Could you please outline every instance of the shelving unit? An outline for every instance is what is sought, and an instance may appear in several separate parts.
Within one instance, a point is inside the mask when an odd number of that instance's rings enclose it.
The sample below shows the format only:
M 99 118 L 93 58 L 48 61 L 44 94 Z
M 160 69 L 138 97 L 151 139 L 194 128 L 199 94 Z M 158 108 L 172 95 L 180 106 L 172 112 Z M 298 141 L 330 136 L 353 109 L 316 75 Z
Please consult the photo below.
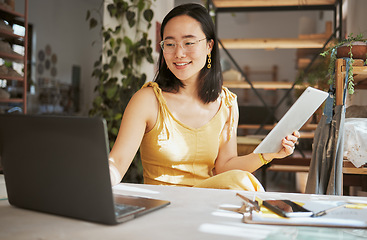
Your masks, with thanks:
M 219 39 L 220 46 L 235 64 L 236 68 L 243 76 L 246 81 L 224 81 L 224 86 L 234 89 L 252 89 L 266 109 L 270 109 L 259 94 L 257 89 L 272 90 L 282 89 L 286 92 L 279 102 L 275 104 L 275 110 L 279 107 L 291 90 L 306 88 L 306 84 L 302 86 L 294 84 L 296 82 L 268 81 L 257 81 L 251 82 L 241 68 L 230 55 L 228 50 L 233 49 L 305 49 L 311 51 L 318 48 L 320 53 L 324 47 L 325 48 L 332 37 L 339 29 L 339 36 L 341 31 L 342 19 L 339 19 L 339 28 L 336 27 L 337 17 L 337 9 L 341 13 L 341 0 L 320 0 L 301 1 L 297 0 L 275 1 L 269 1 L 261 0 L 257 1 L 249 0 L 210 0 L 207 7 L 215 12 L 214 17 L 216 23 L 218 20 L 217 15 L 221 13 L 252 12 L 275 11 L 288 11 L 311 10 L 329 10 L 334 12 L 334 27 L 331 22 L 326 22 L 325 32 L 320 34 L 301 35 L 297 38 L 272 38 L 238 39 Z M 246 125 L 240 125 L 239 128 L 243 128 L 252 129 L 256 128 L 263 129 L 271 129 L 273 125 L 259 124 L 254 126 Z M 313 64 L 313 59 L 300 58 L 296 65 L 302 64 L 302 70 Z M 334 28 L 334 33 L 331 29 Z
M 356 168 L 349 160 L 343 160 L 343 186 L 361 186 L 363 191 L 367 192 L 367 168 L 365 167 Z M 343 59 L 337 59 L 335 65 L 336 77 L 335 81 L 336 89 L 336 94 L 335 105 L 343 105 L 343 94 L 344 84 L 346 72 L 346 61 Z M 362 59 L 355 59 L 353 66 L 353 72 L 355 84 L 355 89 L 366 89 L 367 84 L 367 67 Z
M 214 3 L 217 8 L 247 8 L 245 7 L 262 8 L 269 7 L 273 9 L 282 7 L 293 8 L 295 7 L 298 8 L 301 6 L 327 6 L 331 5 L 335 3 L 335 0 L 308 0 L 306 1 L 292 0 L 273 1 L 265 0 L 213 0 Z
M 0 30 L 0 40 L 6 44 L 15 45 L 19 45 L 24 47 L 24 54 L 22 55 L 14 52 L 4 51 L 0 51 L 0 58 L 6 61 L 19 63 L 23 64 L 23 75 L 6 74 L 0 73 L 0 79 L 5 80 L 9 83 L 15 81 L 17 82 L 17 85 L 22 85 L 22 92 L 21 97 L 17 98 L 12 97 L 8 98 L 0 98 L 0 106 L 7 109 L 10 104 L 21 104 L 22 106 L 23 113 L 27 114 L 27 77 L 28 37 L 28 0 L 24 0 L 24 13 L 19 13 L 3 5 L 0 5 L 0 19 L 1 21 L 5 20 L 7 22 L 11 25 L 15 22 L 18 24 L 20 22 L 24 23 L 25 32 L 24 36 L 17 35 L 10 31 L 3 29 Z
M 325 28 L 325 32 L 320 34 L 300 35 L 296 38 L 263 38 L 243 39 L 239 38 L 233 39 L 219 39 L 219 44 L 221 48 L 227 55 L 237 69 L 242 75 L 245 81 L 225 81 L 224 86 L 233 89 L 244 89 L 248 91 L 252 90 L 259 100 L 269 112 L 268 117 L 264 116 L 264 122 L 257 124 L 240 124 L 237 128 L 256 131 L 254 134 L 263 134 L 273 128 L 275 124 L 267 124 L 265 119 L 274 116 L 274 112 L 291 93 L 292 89 L 306 89 L 307 83 L 302 86 L 296 84 L 295 80 L 290 82 L 274 81 L 251 81 L 244 72 L 241 67 L 231 55 L 229 50 L 236 49 L 262 49 L 266 50 L 279 49 L 297 49 L 297 60 L 294 65 L 306 72 L 311 68 L 319 55 L 332 39 L 337 37 L 341 39 L 342 27 L 342 18 L 337 19 L 337 15 L 342 16 L 342 0 L 310 0 L 306 1 L 292 0 L 281 1 L 251 0 L 210 0 L 208 4 L 208 9 L 216 14 L 213 15 L 216 24 L 218 21 L 217 15 L 221 13 L 253 12 L 276 11 L 325 10 L 332 11 L 334 16 L 333 23 L 327 22 Z M 302 149 L 300 145 L 294 154 L 281 161 L 279 166 L 277 161 L 262 168 L 262 182 L 266 188 L 266 174 L 267 168 L 274 171 L 295 172 L 302 172 L 307 171 L 311 157 L 310 151 Z M 238 136 L 238 153 L 241 155 L 251 153 L 262 139 L 251 136 L 247 140 L 245 136 Z M 277 103 L 274 103 L 274 108 L 269 107 L 258 92 L 265 90 L 278 90 L 280 89 L 284 90 L 276 92 L 281 94 Z M 312 124 L 308 123 L 300 130 L 302 139 L 313 139 L 317 124 Z M 308 146 L 309 141 L 305 140 L 303 146 Z
M 345 77 L 346 73 L 346 61 L 343 59 L 337 59 L 336 62 L 336 105 L 342 105 L 344 82 Z M 355 59 L 355 61 L 353 64 L 353 72 L 355 84 L 355 88 L 360 88 L 358 89 L 364 88 L 366 87 L 367 79 L 367 66 L 364 65 L 364 61 L 361 59 Z
M 327 38 L 308 39 L 294 38 L 288 38 L 290 39 L 282 38 L 256 38 L 252 39 L 221 39 L 223 44 L 226 49 L 265 49 L 269 50 L 274 49 L 287 49 L 308 48 L 314 49 L 317 48 L 322 48 Z

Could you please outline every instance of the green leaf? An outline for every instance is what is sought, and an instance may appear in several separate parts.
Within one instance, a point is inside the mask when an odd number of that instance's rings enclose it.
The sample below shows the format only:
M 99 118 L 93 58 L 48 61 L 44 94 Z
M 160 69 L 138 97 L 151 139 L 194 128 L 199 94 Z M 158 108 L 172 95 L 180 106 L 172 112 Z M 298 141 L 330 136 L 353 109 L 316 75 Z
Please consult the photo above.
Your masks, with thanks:
M 123 39 L 123 41 L 125 45 L 126 53 L 129 53 L 132 46 L 133 46 L 133 42 L 132 41 L 129 37 L 125 36 Z
M 107 97 L 108 99 L 112 99 L 115 95 L 117 91 L 117 85 L 111 87 L 109 87 L 106 92 L 107 93 Z
M 103 98 L 101 96 L 97 96 L 94 100 L 94 103 L 97 105 L 101 105 L 103 101 Z
M 114 141 L 110 140 L 112 141 L 109 141 L 109 145 L 110 149 L 112 149 L 114 145 Z
M 141 46 L 145 46 L 147 42 L 147 39 L 144 37 L 140 39 L 140 44 Z
M 99 66 L 100 66 L 101 62 L 102 61 L 99 60 L 95 61 L 94 66 L 95 68 Z
M 118 25 L 113 32 L 113 33 L 117 35 L 119 32 L 120 34 L 121 29 L 121 25 Z
M 109 65 L 110 65 L 110 68 L 113 68 L 117 61 L 117 57 L 115 56 L 114 55 L 111 59 L 111 61 Z
M 126 19 L 129 21 L 135 18 L 135 12 L 129 11 L 127 11 L 126 15 Z
M 122 61 L 125 68 L 129 65 L 130 61 L 127 57 L 124 57 Z
M 122 118 L 122 114 L 121 113 L 117 113 L 114 117 L 115 120 L 120 120 Z
M 145 20 L 149 22 L 153 19 L 154 14 L 152 10 L 150 9 L 146 9 L 143 14 Z
M 111 17 L 114 17 L 116 14 L 117 10 L 115 5 L 113 4 L 108 4 L 107 7 L 107 9 Z
M 136 23 L 135 19 L 132 19 L 128 21 L 129 27 L 132 28 L 135 24 Z
M 116 3 L 117 11 L 116 18 L 117 18 L 127 11 L 128 7 L 128 3 L 123 1 L 120 1 Z
M 111 129 L 111 133 L 115 135 L 115 137 L 118 133 L 118 129 L 115 127 Z
M 115 39 L 113 38 L 111 38 L 109 42 L 111 48 L 114 48 L 115 44 Z
M 118 45 L 114 50 L 115 53 L 118 53 L 120 49 L 120 47 Z
M 138 5 L 138 10 L 141 11 L 144 9 L 145 5 L 145 4 L 144 0 L 139 0 L 138 4 L 137 7 Z
M 102 76 L 101 77 L 101 78 L 103 82 L 107 80 L 109 76 L 110 75 L 106 72 L 103 72 Z M 106 64 L 105 64 L 105 65 L 109 66 Z
M 111 34 L 110 36 L 109 32 L 104 32 L 103 35 L 105 43 L 106 42 L 111 38 Z
M 106 71 L 110 68 L 109 65 L 110 64 L 104 64 L 103 66 L 103 70 Z
M 90 10 L 87 10 L 86 19 L 87 21 L 89 19 L 91 15 Z
M 97 77 L 99 77 L 101 74 L 101 70 L 99 69 L 94 69 L 93 73 L 92 71 L 92 76 Z
M 119 45 L 120 46 L 122 42 L 122 39 L 121 38 L 117 38 L 116 42 L 118 46 Z
M 109 56 L 109 57 L 113 54 L 112 50 L 108 49 L 110 50 L 107 50 L 107 56 Z
M 97 20 L 95 18 L 91 18 L 89 22 L 89 28 L 91 29 L 97 26 L 98 24 Z
M 127 36 L 126 35 L 123 39 L 123 41 L 125 44 L 130 46 L 134 44 L 133 43 L 131 39 Z

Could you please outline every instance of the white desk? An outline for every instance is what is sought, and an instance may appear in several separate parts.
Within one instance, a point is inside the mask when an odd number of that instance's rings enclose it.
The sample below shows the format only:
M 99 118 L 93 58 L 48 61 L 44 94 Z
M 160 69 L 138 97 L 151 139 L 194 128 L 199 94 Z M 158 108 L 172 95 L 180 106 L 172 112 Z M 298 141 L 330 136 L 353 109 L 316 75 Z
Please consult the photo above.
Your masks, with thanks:
M 236 191 L 175 187 L 129 184 L 121 184 L 114 188 L 115 193 L 121 193 L 163 199 L 171 201 L 171 205 L 128 222 L 114 226 L 108 226 L 25 210 L 10 206 L 7 200 L 0 200 L 0 240 L 33 239 L 41 240 L 48 239 L 86 239 L 90 240 L 97 239 L 149 239 L 168 240 L 181 239 L 220 240 L 243 239 L 300 239 L 292 237 L 297 236 L 304 239 L 364 239 L 351 234 L 367 236 L 367 230 L 349 229 L 329 229 L 323 228 L 278 226 L 246 224 L 242 223 L 242 216 L 237 213 L 221 210 L 220 207 L 228 204 L 240 206 L 242 201 L 235 195 Z M 278 197 L 290 198 L 295 200 L 320 199 L 338 200 L 356 197 L 321 196 L 283 193 L 262 193 L 257 196 L 264 198 Z M 0 174 L 0 198 L 4 198 L 5 188 L 3 176 Z M 251 197 L 254 193 L 246 192 L 240 192 L 246 196 Z M 365 202 L 367 198 L 357 198 Z

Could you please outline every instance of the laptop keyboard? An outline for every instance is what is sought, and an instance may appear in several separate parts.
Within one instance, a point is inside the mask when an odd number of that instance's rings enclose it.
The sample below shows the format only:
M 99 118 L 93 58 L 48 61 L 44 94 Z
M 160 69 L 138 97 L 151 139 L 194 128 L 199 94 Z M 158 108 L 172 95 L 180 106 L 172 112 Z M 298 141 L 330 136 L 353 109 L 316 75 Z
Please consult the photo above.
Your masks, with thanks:
M 130 214 L 132 214 L 145 209 L 145 207 L 136 206 L 124 204 L 115 204 L 115 216 L 118 218 L 120 218 Z

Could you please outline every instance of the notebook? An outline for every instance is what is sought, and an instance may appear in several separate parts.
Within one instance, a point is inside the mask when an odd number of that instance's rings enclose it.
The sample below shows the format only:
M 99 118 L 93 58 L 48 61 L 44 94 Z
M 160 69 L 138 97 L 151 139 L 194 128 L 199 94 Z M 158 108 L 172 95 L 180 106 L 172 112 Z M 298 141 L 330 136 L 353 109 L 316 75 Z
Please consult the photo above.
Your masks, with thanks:
M 110 179 L 108 160 L 109 149 L 105 120 L 100 118 L 54 116 L 39 116 L 4 114 L 0 116 L 0 149 L 1 159 L 9 202 L 13 206 L 62 216 L 111 225 L 123 222 L 168 205 L 170 202 L 158 199 L 154 199 L 132 196 L 113 195 Z
M 280 151 L 282 147 L 281 143 L 282 139 L 288 135 L 291 135 L 294 131 L 299 130 L 328 97 L 328 93 L 311 87 L 308 87 L 286 113 L 270 132 L 255 149 L 253 152 L 256 153 L 275 153 Z

